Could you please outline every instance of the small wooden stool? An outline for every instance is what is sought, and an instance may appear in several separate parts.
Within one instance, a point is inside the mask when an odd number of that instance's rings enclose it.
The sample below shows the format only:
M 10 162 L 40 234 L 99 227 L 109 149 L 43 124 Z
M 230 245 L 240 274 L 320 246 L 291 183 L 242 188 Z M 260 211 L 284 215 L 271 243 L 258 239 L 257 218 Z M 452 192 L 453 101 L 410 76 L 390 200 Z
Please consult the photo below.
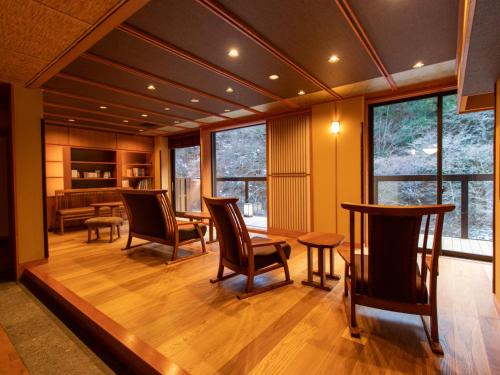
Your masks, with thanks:
M 119 217 L 114 217 L 94 217 L 86 220 L 84 223 L 88 228 L 88 240 L 89 244 L 92 241 L 91 236 L 93 228 L 96 233 L 96 239 L 100 239 L 99 232 L 99 228 L 104 227 L 110 227 L 110 238 L 109 243 L 113 242 L 113 236 L 114 228 L 116 227 L 117 234 L 117 238 L 121 237 L 120 231 L 120 227 L 123 223 L 123 219 Z

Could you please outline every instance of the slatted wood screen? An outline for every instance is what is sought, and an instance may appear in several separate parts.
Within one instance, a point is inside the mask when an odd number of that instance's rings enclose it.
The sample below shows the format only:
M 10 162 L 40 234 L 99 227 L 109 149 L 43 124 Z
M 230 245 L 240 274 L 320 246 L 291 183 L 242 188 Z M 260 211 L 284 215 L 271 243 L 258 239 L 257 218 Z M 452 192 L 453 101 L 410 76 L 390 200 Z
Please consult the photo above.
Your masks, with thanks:
M 283 232 L 305 232 L 310 231 L 311 225 L 310 173 L 310 116 L 306 114 L 272 120 L 268 122 L 267 140 L 268 148 L 268 223 L 270 231 Z

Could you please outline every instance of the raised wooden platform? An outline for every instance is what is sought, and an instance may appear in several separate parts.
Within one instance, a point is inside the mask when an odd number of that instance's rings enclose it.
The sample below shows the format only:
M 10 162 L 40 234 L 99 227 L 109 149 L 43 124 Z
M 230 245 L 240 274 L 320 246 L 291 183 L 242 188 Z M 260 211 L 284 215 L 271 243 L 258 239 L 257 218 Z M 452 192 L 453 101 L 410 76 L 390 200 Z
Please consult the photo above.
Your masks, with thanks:
M 350 339 L 344 314 L 342 281 L 329 281 L 334 289 L 329 293 L 304 286 L 299 283 L 241 301 L 234 298 L 245 286 L 245 277 L 237 277 L 218 284 L 210 284 L 208 280 L 215 275 L 218 261 L 217 244 L 208 245 L 209 255 L 168 267 L 164 265 L 166 247 L 150 245 L 126 254 L 121 251 L 125 238 L 115 242 L 86 244 L 86 232 L 78 232 L 50 236 L 50 261 L 31 270 L 29 274 L 41 276 L 71 293 L 76 302 L 89 304 L 95 313 L 85 313 L 87 320 L 97 315 L 121 333 L 110 339 L 133 351 L 131 342 L 139 342 L 156 352 L 153 357 L 137 354 L 145 363 L 154 358 L 175 369 L 183 369 L 192 374 L 263 374 L 400 373 L 469 373 L 492 374 L 500 371 L 500 307 L 491 293 L 491 264 L 445 258 L 441 259 L 438 292 L 440 331 L 445 357 L 434 356 L 429 349 L 419 317 L 365 308 L 359 308 L 359 322 L 362 329 L 362 339 L 358 341 Z M 305 278 L 307 265 L 304 247 L 291 240 L 293 248 L 290 269 L 292 278 L 297 281 Z M 281 279 L 284 275 L 278 271 L 259 277 L 258 284 Z M 335 262 L 337 273 L 344 274 L 341 259 Z M 108 330 L 101 323 L 89 322 L 102 328 Z

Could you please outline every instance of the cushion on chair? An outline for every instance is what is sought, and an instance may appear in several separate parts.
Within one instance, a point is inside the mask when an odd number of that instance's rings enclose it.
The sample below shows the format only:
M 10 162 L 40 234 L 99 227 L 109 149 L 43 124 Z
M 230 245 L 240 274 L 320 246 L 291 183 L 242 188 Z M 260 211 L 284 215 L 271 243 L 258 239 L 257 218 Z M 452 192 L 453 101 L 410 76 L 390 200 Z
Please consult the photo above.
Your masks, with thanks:
M 253 249 L 254 254 L 255 270 L 260 269 L 266 267 L 275 263 L 282 263 L 281 258 L 274 245 L 269 246 L 255 247 Z M 289 259 L 291 252 L 291 247 L 287 242 L 281 245 L 287 259 Z M 253 243 L 267 241 L 270 239 L 265 238 L 255 237 L 251 239 Z
M 363 274 L 363 284 L 361 284 L 361 255 L 356 253 L 355 257 L 356 279 L 356 293 L 359 294 L 369 295 L 368 280 L 368 255 L 364 255 L 363 264 L 364 271 Z M 428 297 L 427 289 L 425 283 L 422 285 L 422 280 L 420 275 L 420 271 L 417 264 L 416 280 L 416 284 L 417 302 L 423 303 L 427 303 Z M 342 258 L 349 264 L 351 263 L 350 258 L 350 250 L 345 248 L 338 249 L 338 251 Z M 421 298 L 422 294 L 422 287 L 424 288 L 424 299 Z
M 189 240 L 195 239 L 199 239 L 198 231 L 194 225 L 183 225 L 178 227 L 179 231 L 179 241 L 182 242 Z M 198 224 L 198 226 L 201 230 L 203 236 L 205 235 L 207 230 L 207 226 L 204 224 Z
M 120 225 L 123 223 L 123 219 L 119 217 L 104 217 L 98 216 L 100 217 L 95 217 L 85 220 L 84 224 L 88 226 L 95 226 L 93 227 L 102 226 Z

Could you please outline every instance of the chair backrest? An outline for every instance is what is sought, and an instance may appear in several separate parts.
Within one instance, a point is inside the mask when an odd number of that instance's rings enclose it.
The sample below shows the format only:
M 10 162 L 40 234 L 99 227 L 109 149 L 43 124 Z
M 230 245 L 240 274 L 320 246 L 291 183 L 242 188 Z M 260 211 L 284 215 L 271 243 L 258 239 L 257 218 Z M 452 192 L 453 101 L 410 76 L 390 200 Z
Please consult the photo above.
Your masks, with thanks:
M 221 257 L 225 259 L 233 264 L 244 267 L 248 265 L 248 250 L 251 246 L 251 242 L 246 225 L 237 204 L 238 198 L 213 198 L 205 197 L 203 198 L 214 221 L 216 227 Z
M 350 211 L 350 229 L 351 261 L 361 274 L 357 280 L 362 283 L 366 281 L 368 285 L 362 285 L 358 290 L 366 291 L 367 296 L 394 301 L 412 303 L 424 300 L 424 288 L 417 288 L 417 272 L 425 284 L 426 273 L 425 260 L 427 254 L 429 233 L 431 217 L 435 217 L 434 230 L 434 238 L 431 253 L 431 262 L 437 266 L 437 261 L 441 248 L 441 240 L 444 217 L 445 213 L 454 210 L 455 205 L 399 206 L 363 205 L 347 203 L 343 203 L 342 207 Z M 355 212 L 360 212 L 361 241 L 360 245 L 361 257 L 357 258 L 362 264 L 355 265 Z M 420 271 L 417 264 L 418 249 L 421 225 L 425 218 L 425 226 Z M 365 249 L 364 229 L 365 221 L 367 222 L 368 236 L 367 249 Z M 364 257 L 368 249 L 368 259 L 367 276 L 365 270 Z M 419 289 L 422 294 L 418 294 Z
M 119 189 L 120 195 L 126 209 L 129 222 L 129 228 L 131 232 L 151 237 L 165 239 L 174 239 L 177 234 L 177 223 L 173 209 L 166 190 L 145 190 Z

